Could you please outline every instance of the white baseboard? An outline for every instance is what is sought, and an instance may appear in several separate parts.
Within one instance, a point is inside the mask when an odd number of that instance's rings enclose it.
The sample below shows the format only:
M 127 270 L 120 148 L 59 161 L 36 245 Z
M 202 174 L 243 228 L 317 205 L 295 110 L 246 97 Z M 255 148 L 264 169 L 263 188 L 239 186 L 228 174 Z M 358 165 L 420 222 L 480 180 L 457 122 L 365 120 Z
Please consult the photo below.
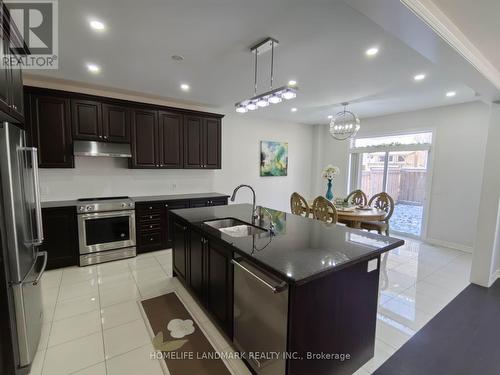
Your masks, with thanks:
M 461 244 L 445 241 L 429 238 L 428 238 L 424 240 L 430 244 L 431 244 L 448 248 L 461 251 L 468 253 L 473 253 L 473 247 Z
M 494 272 L 491 274 L 488 287 L 489 287 L 498 279 L 500 279 L 500 269 L 497 269 L 496 272 Z

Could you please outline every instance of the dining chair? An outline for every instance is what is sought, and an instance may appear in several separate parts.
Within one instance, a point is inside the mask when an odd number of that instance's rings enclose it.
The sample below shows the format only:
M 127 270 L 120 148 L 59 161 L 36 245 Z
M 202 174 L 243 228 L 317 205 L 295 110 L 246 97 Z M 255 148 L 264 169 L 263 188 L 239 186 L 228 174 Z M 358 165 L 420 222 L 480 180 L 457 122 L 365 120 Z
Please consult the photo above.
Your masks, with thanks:
M 358 189 L 353 191 L 347 196 L 346 201 L 355 205 L 361 206 L 365 206 L 368 204 L 368 200 L 367 196 L 363 191 Z
M 336 209 L 332 202 L 328 200 L 322 196 L 318 196 L 313 202 L 312 206 L 312 210 L 313 216 L 316 219 L 327 223 L 336 224 L 338 220 L 338 214 Z
M 303 197 L 299 194 L 295 192 L 291 195 L 290 202 L 291 210 L 292 214 L 298 215 L 300 216 L 309 217 L 311 211 L 308 204 L 304 197 Z
M 381 234 L 389 235 L 389 222 L 392 215 L 394 211 L 394 200 L 388 193 L 383 192 L 375 195 L 369 200 L 368 205 L 374 208 L 382 210 L 386 212 L 386 213 L 382 221 L 361 222 L 361 228 L 370 231 L 376 231 Z

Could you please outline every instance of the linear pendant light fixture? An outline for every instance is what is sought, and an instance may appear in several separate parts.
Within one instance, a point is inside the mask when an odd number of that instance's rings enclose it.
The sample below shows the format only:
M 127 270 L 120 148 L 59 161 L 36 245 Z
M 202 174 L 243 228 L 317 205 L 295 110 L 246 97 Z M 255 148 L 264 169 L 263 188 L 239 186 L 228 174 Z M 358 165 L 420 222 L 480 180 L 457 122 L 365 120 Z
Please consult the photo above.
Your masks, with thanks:
M 285 100 L 289 100 L 296 97 L 298 88 L 294 85 L 287 85 L 274 89 L 273 90 L 274 68 L 274 48 L 280 43 L 275 39 L 271 38 L 267 38 L 263 41 L 258 43 L 249 49 L 255 55 L 254 76 L 254 96 L 248 99 L 243 100 L 235 104 L 236 112 L 240 113 L 244 113 L 268 106 L 271 104 L 277 104 Z M 257 95 L 258 60 L 258 55 L 271 50 L 270 85 L 270 91 Z

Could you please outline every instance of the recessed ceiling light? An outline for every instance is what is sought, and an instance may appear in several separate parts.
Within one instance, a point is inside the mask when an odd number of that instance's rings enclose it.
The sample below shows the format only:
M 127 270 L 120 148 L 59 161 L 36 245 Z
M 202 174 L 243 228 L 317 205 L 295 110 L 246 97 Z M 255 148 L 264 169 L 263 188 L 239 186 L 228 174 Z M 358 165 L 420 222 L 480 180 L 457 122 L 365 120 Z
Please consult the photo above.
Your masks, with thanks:
M 102 31 L 105 30 L 105 26 L 103 22 L 96 20 L 91 20 L 89 23 L 91 28 L 98 31 Z
M 328 115 L 328 119 L 332 119 L 333 117 L 333 115 Z
M 190 87 L 188 84 L 183 83 L 183 84 L 180 85 L 181 90 L 185 91 L 189 91 Z
M 446 93 L 447 98 L 448 97 L 452 97 L 456 96 L 456 92 L 454 91 L 450 91 Z
M 425 79 L 426 77 L 426 75 L 422 73 L 423 74 L 418 74 L 414 76 L 414 80 L 416 81 L 420 81 Z
M 297 85 L 297 82 L 294 80 L 290 80 L 288 83 L 289 86 L 293 86 Z
M 183 61 L 184 59 L 185 58 L 181 55 L 172 55 L 171 58 L 175 61 Z
M 87 66 L 88 71 L 95 74 L 99 73 L 101 69 L 99 66 L 93 63 L 88 63 Z
M 365 52 L 367 56 L 372 56 L 376 55 L 379 51 L 380 50 L 376 47 L 371 47 L 373 48 L 370 48 Z
M 294 107 L 295 108 L 291 108 L 291 112 L 297 112 L 298 109 Z

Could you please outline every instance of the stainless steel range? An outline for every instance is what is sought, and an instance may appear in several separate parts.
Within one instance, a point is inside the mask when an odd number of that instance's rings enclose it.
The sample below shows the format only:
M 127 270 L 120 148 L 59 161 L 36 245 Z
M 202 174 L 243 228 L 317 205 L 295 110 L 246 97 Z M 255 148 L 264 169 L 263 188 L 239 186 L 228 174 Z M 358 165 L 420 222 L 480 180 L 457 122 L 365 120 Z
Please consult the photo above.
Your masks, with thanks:
M 105 197 L 103 198 L 87 198 L 79 200 L 78 211 L 79 245 L 80 258 L 79 265 L 83 266 L 132 257 L 136 256 L 135 206 L 134 201 L 127 197 Z

